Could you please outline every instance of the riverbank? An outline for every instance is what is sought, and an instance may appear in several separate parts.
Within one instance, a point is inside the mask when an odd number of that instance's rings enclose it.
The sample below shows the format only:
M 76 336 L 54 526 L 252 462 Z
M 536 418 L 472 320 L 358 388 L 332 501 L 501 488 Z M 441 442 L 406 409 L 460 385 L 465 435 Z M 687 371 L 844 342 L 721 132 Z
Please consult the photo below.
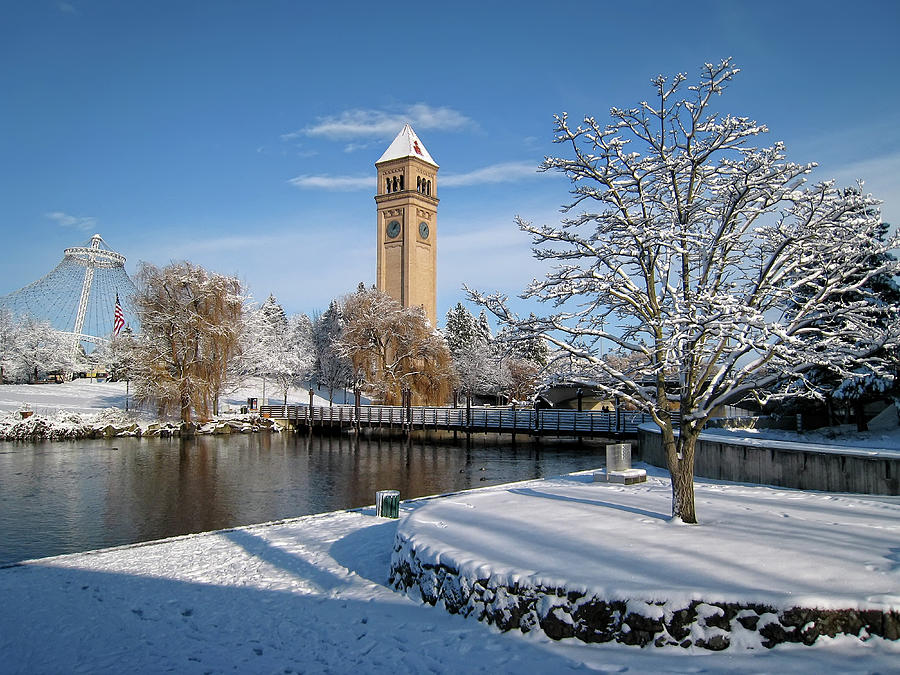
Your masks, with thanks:
M 897 606 L 900 601 L 896 547 L 900 534 L 900 503 L 896 501 L 697 481 L 698 506 L 704 525 L 678 526 L 666 520 L 667 479 L 651 469 L 651 479 L 642 490 L 591 482 L 585 474 L 499 486 L 401 503 L 401 521 L 377 519 L 371 508 L 330 513 L 84 554 L 38 560 L 0 570 L 0 591 L 5 610 L 0 618 L 0 650 L 4 672 L 238 671 L 243 672 L 560 672 L 579 669 L 606 672 L 889 672 L 900 657 L 900 643 L 879 638 L 819 637 L 812 646 L 788 644 L 769 649 L 741 642 L 717 653 L 693 647 L 635 648 L 616 643 L 589 645 L 572 638 L 554 641 L 541 631 L 500 633 L 496 627 L 452 614 L 390 589 L 388 578 L 398 532 L 424 537 L 469 537 L 466 544 L 455 538 L 432 549 L 522 582 L 555 580 L 585 588 L 691 596 L 694 588 L 710 598 L 769 598 L 764 579 L 775 577 L 785 593 L 840 604 Z M 796 561 L 786 542 L 807 553 Z
M 246 405 L 248 397 L 259 396 L 262 384 L 252 379 L 243 387 L 220 399 L 221 416 L 210 422 L 186 427 L 177 421 L 156 419 L 148 410 L 135 410 L 125 382 L 102 382 L 84 379 L 56 384 L 16 385 L 0 384 L 0 440 L 32 441 L 49 440 L 68 440 L 139 436 L 145 437 L 240 433 L 279 430 L 270 421 L 257 415 L 240 414 L 241 407 Z M 290 400 L 309 400 L 307 389 L 295 388 L 290 393 Z M 328 405 L 328 400 L 314 394 L 315 405 Z
M 107 438 L 142 437 L 188 437 L 198 435 L 216 435 L 236 433 L 277 432 L 282 429 L 272 421 L 257 415 L 233 415 L 226 418 L 220 417 L 208 422 L 200 424 L 150 421 L 117 408 L 110 408 L 95 414 L 61 411 L 48 415 L 34 415 L 31 411 L 0 414 L 0 441 L 35 441 L 50 440 L 54 441 Z

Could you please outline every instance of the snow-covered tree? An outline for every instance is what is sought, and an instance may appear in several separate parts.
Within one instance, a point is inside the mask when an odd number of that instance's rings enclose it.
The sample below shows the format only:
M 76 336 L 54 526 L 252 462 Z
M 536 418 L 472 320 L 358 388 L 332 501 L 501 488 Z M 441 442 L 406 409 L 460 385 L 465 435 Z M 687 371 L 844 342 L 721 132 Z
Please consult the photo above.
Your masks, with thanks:
M 15 358 L 16 362 L 15 370 L 19 376 L 34 382 L 43 374 L 71 370 L 72 364 L 72 338 L 54 330 L 49 322 L 35 319 L 26 315 L 19 320 L 16 336 Z
M 289 374 L 290 385 L 285 381 L 280 383 L 284 395 L 285 405 L 287 402 L 287 388 L 303 381 L 308 381 L 313 374 L 316 360 L 316 352 L 313 337 L 313 323 L 308 315 L 301 313 L 290 317 L 286 334 L 289 351 L 290 375 Z
M 16 379 L 19 375 L 18 347 L 19 343 L 19 324 L 10 310 L 0 307 L 0 385 L 8 379 Z
M 457 305 L 449 310 L 446 315 L 445 321 L 444 336 L 451 353 L 455 355 L 469 350 L 476 341 L 478 330 L 476 320 L 470 311 L 461 303 L 457 303 Z
M 194 415 L 203 420 L 216 412 L 218 398 L 227 382 L 233 362 L 240 353 L 243 324 L 245 294 L 238 279 L 217 274 L 188 262 L 181 262 L 160 268 L 144 262 L 138 273 L 138 291 L 134 297 L 142 329 L 135 371 L 135 399 L 142 402 L 156 401 L 161 415 L 177 409 L 183 422 L 190 422 Z
M 716 113 L 711 106 L 739 71 L 728 60 L 704 66 L 699 82 L 682 95 L 686 75 L 654 79 L 655 98 L 628 109 L 612 108 L 608 125 L 589 117 L 573 127 L 565 113 L 556 118 L 556 142 L 568 145 L 571 157 L 547 157 L 541 168 L 565 173 L 572 181 L 574 198 L 564 209 L 573 214 L 559 226 L 536 226 L 518 218 L 519 227 L 533 236 L 537 258 L 557 264 L 527 288 L 524 296 L 552 302 L 557 309 L 543 317 L 520 318 L 509 308 L 506 297 L 471 292 L 472 299 L 489 307 L 503 323 L 544 337 L 564 355 L 574 355 L 603 390 L 650 414 L 661 432 L 673 489 L 672 516 L 696 523 L 693 489 L 694 455 L 697 436 L 718 407 L 738 401 L 785 378 L 801 378 L 823 364 L 846 376 L 864 365 L 874 372 L 884 371 L 883 350 L 897 344 L 900 324 L 884 325 L 878 304 L 868 302 L 867 282 L 880 273 L 897 273 L 895 261 L 869 267 L 868 261 L 898 245 L 897 239 L 879 242 L 878 202 L 865 193 L 837 189 L 832 181 L 809 185 L 803 179 L 815 166 L 787 163 L 782 142 L 760 149 L 751 143 L 768 129 L 745 117 Z M 621 370 L 602 358 L 601 344 L 641 356 Z M 852 290 L 861 294 L 860 301 L 845 301 Z
M 266 381 L 272 382 L 286 405 L 289 389 L 308 376 L 313 358 L 309 332 L 303 333 L 304 328 L 309 329 L 309 319 L 304 315 L 290 320 L 274 296 L 270 294 L 266 301 L 258 308 L 248 307 L 245 313 L 245 322 L 239 371 L 244 376 L 251 375 L 263 378 L 264 399 Z
M 463 304 L 459 303 L 447 313 L 444 334 L 450 352 L 460 388 L 464 394 L 485 396 L 498 394 L 500 381 L 500 356 L 496 350 L 487 317 L 483 309 L 477 319 Z
M 345 298 L 343 304 L 344 326 L 338 345 L 340 353 L 352 363 L 355 376 L 372 396 L 388 405 L 396 405 L 402 403 L 402 392 L 409 389 L 416 404 L 445 404 L 454 385 L 450 353 L 442 336 L 431 328 L 423 308 L 419 306 L 405 308 L 388 295 L 374 288 L 366 289 L 361 284 L 357 292 Z
M 836 404 L 845 406 L 851 410 L 859 431 L 867 429 L 864 412 L 865 404 L 872 401 L 900 397 L 900 348 L 885 348 L 878 354 L 888 366 L 873 370 L 867 363 L 862 363 L 849 375 L 833 368 L 828 364 L 818 366 L 797 382 L 794 388 L 797 394 L 825 400 L 831 414 Z M 864 302 L 877 306 L 880 311 L 879 323 L 883 325 L 900 323 L 900 288 L 894 275 L 879 271 L 865 282 L 862 291 L 851 289 L 838 298 L 844 303 L 855 303 Z M 878 270 L 897 262 L 895 256 L 889 251 L 881 251 L 871 256 L 864 264 L 865 270 Z M 888 238 L 889 225 L 883 222 L 877 227 L 875 236 L 882 243 Z M 815 285 L 811 285 L 798 295 L 798 301 L 802 301 L 817 290 Z M 849 193 L 859 195 L 860 189 L 853 187 L 848 189 Z M 877 213 L 870 210 L 868 215 L 877 217 Z M 822 323 L 826 323 L 831 319 L 825 318 Z
M 284 336 L 288 328 L 288 319 L 283 308 L 278 302 L 274 295 L 271 293 L 261 306 L 259 310 L 262 316 L 271 327 L 272 333 L 277 336 Z
M 130 327 L 125 327 L 118 335 L 113 337 L 108 345 L 102 352 L 103 362 L 111 380 L 116 381 L 130 380 L 133 376 L 138 355 L 139 343 Z
M 328 309 L 316 318 L 313 324 L 312 336 L 315 358 L 314 368 L 315 376 L 318 386 L 323 387 L 328 391 L 329 403 L 333 402 L 335 390 L 346 387 L 351 378 L 353 370 L 349 360 L 339 353 L 337 345 L 341 338 L 343 331 L 344 322 L 342 305 L 336 300 L 332 300 Z
M 480 312 L 476 322 L 476 339 L 481 341 L 484 344 L 492 344 L 494 337 L 484 309 L 483 308 Z

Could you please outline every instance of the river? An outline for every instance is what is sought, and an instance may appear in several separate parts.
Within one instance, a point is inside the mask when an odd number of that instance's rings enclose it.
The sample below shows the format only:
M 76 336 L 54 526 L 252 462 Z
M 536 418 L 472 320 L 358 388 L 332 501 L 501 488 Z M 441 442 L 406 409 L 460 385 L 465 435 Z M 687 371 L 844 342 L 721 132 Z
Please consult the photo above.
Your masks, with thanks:
M 497 445 L 477 435 L 472 444 L 364 437 L 261 433 L 244 435 L 202 436 L 190 439 L 138 439 L 134 438 L 40 443 L 0 442 L 0 564 L 193 533 L 373 504 L 376 490 L 399 489 L 403 499 L 519 480 L 543 477 L 600 467 L 605 461 L 604 445 L 546 439 L 540 444 Z

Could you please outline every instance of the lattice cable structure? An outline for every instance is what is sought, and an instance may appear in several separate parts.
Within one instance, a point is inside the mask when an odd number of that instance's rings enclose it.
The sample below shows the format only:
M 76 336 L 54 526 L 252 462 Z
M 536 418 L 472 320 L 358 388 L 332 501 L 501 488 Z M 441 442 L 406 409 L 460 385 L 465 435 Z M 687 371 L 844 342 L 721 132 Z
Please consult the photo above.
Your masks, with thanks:
M 65 249 L 62 261 L 48 274 L 21 289 L 0 298 L 0 307 L 8 309 L 17 317 L 28 316 L 49 322 L 55 330 L 71 335 L 73 352 L 82 344 L 89 351 L 91 345 L 96 346 L 108 342 L 113 332 L 115 305 L 117 295 L 127 325 L 137 333 L 138 324 L 133 302 L 136 288 L 124 268 L 126 258 L 109 247 L 98 233 L 83 245 Z

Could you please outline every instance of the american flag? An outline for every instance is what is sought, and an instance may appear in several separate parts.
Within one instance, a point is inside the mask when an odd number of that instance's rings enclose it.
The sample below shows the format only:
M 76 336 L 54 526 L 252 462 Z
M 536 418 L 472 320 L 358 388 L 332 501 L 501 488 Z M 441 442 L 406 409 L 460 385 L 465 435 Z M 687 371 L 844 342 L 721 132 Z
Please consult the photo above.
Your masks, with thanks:
M 116 299 L 114 313 L 114 328 L 113 335 L 114 337 L 118 335 L 120 331 L 125 325 L 124 314 L 120 303 L 118 294 L 116 294 Z

